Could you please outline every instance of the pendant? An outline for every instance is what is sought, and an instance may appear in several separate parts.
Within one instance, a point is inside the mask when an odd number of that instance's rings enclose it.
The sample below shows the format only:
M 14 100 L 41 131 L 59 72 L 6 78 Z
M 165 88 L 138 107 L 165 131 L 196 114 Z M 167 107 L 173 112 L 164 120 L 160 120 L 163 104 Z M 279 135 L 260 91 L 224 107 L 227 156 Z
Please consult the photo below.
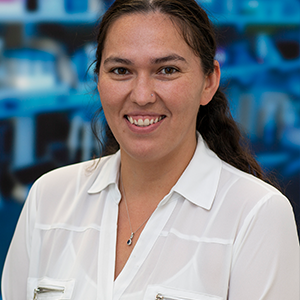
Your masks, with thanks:
M 127 241 L 127 244 L 129 247 L 132 243 L 132 241 L 134 234 L 135 233 L 131 233 L 130 239 Z

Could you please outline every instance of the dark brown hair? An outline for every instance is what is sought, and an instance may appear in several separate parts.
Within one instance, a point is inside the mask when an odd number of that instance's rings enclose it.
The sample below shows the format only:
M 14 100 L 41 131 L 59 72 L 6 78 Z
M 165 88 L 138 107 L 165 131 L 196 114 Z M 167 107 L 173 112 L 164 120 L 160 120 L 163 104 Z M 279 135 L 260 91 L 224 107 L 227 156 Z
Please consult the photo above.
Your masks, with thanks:
M 204 72 L 207 76 L 214 71 L 214 60 L 216 52 L 216 41 L 214 29 L 205 11 L 193 0 L 116 0 L 103 16 L 98 30 L 96 58 L 94 71 L 97 77 L 99 72 L 104 45 L 109 27 L 119 18 L 127 14 L 157 12 L 159 12 L 169 16 L 175 26 L 177 26 L 185 41 L 193 50 L 196 55 L 201 58 L 202 66 Z M 262 170 L 250 151 L 245 139 L 242 135 L 237 125 L 231 115 L 227 98 L 219 87 L 210 103 L 205 106 L 200 107 L 197 118 L 197 128 L 208 145 L 222 160 L 241 170 L 254 175 L 267 181 Z M 105 124 L 106 138 L 105 145 L 105 149 L 103 153 L 107 154 L 115 152 L 119 146 L 106 122 Z M 98 112 L 103 113 L 102 108 Z

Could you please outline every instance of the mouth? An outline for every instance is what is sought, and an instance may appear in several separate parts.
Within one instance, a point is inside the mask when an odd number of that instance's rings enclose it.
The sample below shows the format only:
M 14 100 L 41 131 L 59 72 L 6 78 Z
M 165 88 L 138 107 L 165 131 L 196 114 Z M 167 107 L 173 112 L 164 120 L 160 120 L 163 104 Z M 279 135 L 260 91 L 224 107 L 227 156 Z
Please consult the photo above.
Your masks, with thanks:
M 166 116 L 162 115 L 158 117 L 142 117 L 144 118 L 138 117 L 134 117 L 126 115 L 126 119 L 133 125 L 137 126 L 138 127 L 147 127 L 157 123 L 163 120 Z

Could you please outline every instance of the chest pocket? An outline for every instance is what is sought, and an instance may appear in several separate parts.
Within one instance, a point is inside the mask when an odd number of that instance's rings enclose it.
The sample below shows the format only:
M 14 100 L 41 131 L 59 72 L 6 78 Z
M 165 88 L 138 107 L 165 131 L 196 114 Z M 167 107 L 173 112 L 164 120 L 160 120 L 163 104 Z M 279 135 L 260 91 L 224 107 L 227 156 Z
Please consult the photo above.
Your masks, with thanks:
M 152 285 L 147 288 L 145 295 L 144 300 L 223 300 L 223 298 L 218 296 L 199 293 L 172 288 L 156 285 Z
M 66 300 L 71 299 L 73 292 L 75 283 L 75 279 L 65 280 L 59 280 L 46 277 L 41 278 L 28 278 L 27 285 L 27 300 Z

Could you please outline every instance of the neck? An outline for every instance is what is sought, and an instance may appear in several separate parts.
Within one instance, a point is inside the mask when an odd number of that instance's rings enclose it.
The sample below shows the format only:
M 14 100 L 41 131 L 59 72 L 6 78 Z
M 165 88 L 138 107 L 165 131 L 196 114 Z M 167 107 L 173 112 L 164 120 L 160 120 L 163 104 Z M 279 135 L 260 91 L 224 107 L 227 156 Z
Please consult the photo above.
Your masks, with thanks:
M 178 180 L 191 160 L 195 149 L 174 156 L 170 155 L 157 161 L 143 161 L 134 159 L 121 150 L 121 174 L 127 197 L 128 201 L 141 201 L 154 202 L 158 203 L 168 193 Z

